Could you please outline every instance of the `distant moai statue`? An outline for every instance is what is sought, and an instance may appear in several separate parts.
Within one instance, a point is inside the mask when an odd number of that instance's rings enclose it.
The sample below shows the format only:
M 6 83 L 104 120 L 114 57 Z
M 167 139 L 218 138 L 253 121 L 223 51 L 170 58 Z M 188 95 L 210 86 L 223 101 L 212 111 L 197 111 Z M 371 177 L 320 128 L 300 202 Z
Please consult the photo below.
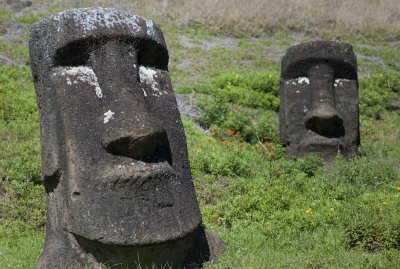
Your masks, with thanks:
M 214 233 L 203 230 L 189 165 L 185 136 L 168 72 L 168 53 L 162 32 L 152 21 L 114 9 L 91 8 L 67 11 L 50 17 L 33 26 L 30 38 L 30 52 L 33 77 L 40 112 L 43 180 L 47 196 L 47 217 L 45 246 L 37 264 L 37 268 L 64 268 L 68 266 L 97 268 L 103 263 L 113 268 L 134 268 L 147 265 L 198 266 L 203 260 L 212 259 L 224 249 L 224 244 Z
M 281 69 L 280 98 L 280 139 L 286 146 L 287 156 L 296 157 L 311 153 L 315 153 L 327 161 L 334 159 L 339 154 L 346 156 L 356 153 L 360 143 L 359 126 L 357 66 L 356 57 L 350 44 L 344 42 L 320 40 L 299 44 L 289 48 L 282 60 Z

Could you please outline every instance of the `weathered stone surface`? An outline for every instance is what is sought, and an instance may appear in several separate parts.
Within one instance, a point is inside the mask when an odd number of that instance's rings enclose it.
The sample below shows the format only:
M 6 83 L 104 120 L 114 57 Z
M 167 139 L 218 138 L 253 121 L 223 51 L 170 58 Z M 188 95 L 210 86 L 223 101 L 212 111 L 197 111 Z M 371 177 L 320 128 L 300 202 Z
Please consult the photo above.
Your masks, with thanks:
M 146 265 L 153 262 L 158 265 L 171 264 L 177 267 L 188 261 L 189 254 L 201 248 L 194 243 L 201 227 L 201 218 L 191 177 L 185 137 L 168 71 L 168 53 L 162 33 L 152 21 L 113 9 L 92 8 L 67 11 L 50 17 L 33 26 L 30 38 L 30 52 L 33 77 L 40 111 L 43 183 L 47 194 L 47 219 L 45 247 L 38 261 L 38 268 L 56 268 L 67 265 L 98 267 L 101 262 L 116 268 L 136 268 L 137 264 Z
M 187 257 L 186 264 L 186 268 L 197 269 L 202 268 L 202 264 L 204 260 L 211 261 L 209 262 L 213 263 L 217 262 L 218 257 L 226 251 L 226 245 L 217 234 L 210 230 L 198 229 L 198 230 L 194 244 L 194 247 L 191 251 Z
M 322 40 L 299 44 L 289 48 L 282 60 L 281 71 L 280 102 L 280 137 L 282 142 L 286 144 L 287 155 L 293 157 L 301 156 L 308 153 L 314 153 L 329 161 L 339 153 L 345 156 L 356 153 L 360 143 L 359 128 L 358 95 L 357 61 L 351 45 L 343 42 Z

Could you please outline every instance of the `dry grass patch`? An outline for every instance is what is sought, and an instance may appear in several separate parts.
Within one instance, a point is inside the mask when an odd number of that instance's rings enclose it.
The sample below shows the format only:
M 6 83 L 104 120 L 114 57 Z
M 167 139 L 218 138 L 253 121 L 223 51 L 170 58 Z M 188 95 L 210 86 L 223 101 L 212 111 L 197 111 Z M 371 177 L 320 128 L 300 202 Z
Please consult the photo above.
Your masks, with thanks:
M 80 5 L 89 6 L 110 6 L 131 11 L 149 17 L 171 17 L 180 24 L 199 23 L 217 31 L 221 31 L 229 34 L 242 35 L 251 34 L 256 35 L 264 32 L 283 28 L 288 30 L 303 31 L 316 34 L 330 32 L 339 35 L 350 35 L 362 33 L 373 33 L 379 32 L 389 38 L 394 38 L 400 36 L 400 4 L 398 0 L 267 0 L 205 0 L 201 1 L 193 0 L 145 0 L 133 1 L 123 0 L 119 1 L 113 0 L 85 0 Z M 69 0 L 64 2 L 75 3 L 78 1 Z

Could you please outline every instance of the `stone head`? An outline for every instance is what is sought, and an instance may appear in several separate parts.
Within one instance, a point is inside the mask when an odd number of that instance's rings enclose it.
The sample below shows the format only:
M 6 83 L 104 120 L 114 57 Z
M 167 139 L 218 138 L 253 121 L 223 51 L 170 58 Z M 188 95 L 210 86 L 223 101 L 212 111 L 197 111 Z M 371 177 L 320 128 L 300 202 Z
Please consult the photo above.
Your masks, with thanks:
M 30 50 L 33 77 L 40 111 L 43 179 L 47 195 L 48 216 L 45 247 L 39 265 L 52 264 L 58 249 L 63 249 L 63 253 L 74 253 L 73 248 L 66 250 L 65 245 L 74 244 L 97 259 L 97 255 L 114 258 L 118 255 L 100 246 L 115 246 L 120 248 L 145 246 L 149 247 L 170 242 L 178 242 L 180 247 L 153 248 L 152 258 L 165 256 L 182 258 L 190 247 L 191 236 L 201 223 L 201 219 L 191 177 L 185 137 L 168 71 L 168 51 L 161 31 L 152 21 L 114 9 L 92 8 L 67 11 L 50 17 L 33 26 L 30 39 Z
M 356 57 L 350 45 L 344 42 L 332 41 L 315 41 L 296 45 L 290 48 L 282 59 L 281 70 L 280 103 L 280 139 L 286 146 L 288 156 L 296 157 L 311 153 L 319 155 L 326 160 L 331 160 L 340 153 L 345 156 L 356 153 L 359 142 L 358 86 Z

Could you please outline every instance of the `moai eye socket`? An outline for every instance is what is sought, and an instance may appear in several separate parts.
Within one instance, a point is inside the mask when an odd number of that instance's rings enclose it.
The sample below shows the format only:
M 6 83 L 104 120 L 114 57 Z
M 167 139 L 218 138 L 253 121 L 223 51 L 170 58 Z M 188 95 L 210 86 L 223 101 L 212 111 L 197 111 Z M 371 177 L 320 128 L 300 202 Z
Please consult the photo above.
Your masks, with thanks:
M 138 63 L 139 81 L 143 87 L 143 93 L 145 97 L 150 96 L 159 97 L 163 95 L 168 94 L 170 85 L 168 70 L 168 53 L 165 47 L 161 45 L 153 40 L 147 39 L 142 39 L 138 47 Z
M 87 65 L 90 55 L 90 51 L 95 41 L 91 38 L 80 40 L 73 42 L 69 43 L 62 47 L 57 50 L 55 55 L 53 64 L 56 68 L 56 66 L 82 66 Z
M 335 75 L 335 77 L 333 85 L 335 89 L 343 88 L 344 87 L 348 86 L 351 80 L 357 80 L 357 71 L 355 67 L 350 65 L 349 64 L 345 62 L 341 62 L 337 61 L 338 62 L 333 62 L 332 65 L 334 69 Z
M 166 48 L 153 40 L 148 39 L 144 39 L 139 43 L 138 50 L 138 64 L 142 66 L 151 67 L 167 71 L 168 62 L 169 58 L 168 52 Z

